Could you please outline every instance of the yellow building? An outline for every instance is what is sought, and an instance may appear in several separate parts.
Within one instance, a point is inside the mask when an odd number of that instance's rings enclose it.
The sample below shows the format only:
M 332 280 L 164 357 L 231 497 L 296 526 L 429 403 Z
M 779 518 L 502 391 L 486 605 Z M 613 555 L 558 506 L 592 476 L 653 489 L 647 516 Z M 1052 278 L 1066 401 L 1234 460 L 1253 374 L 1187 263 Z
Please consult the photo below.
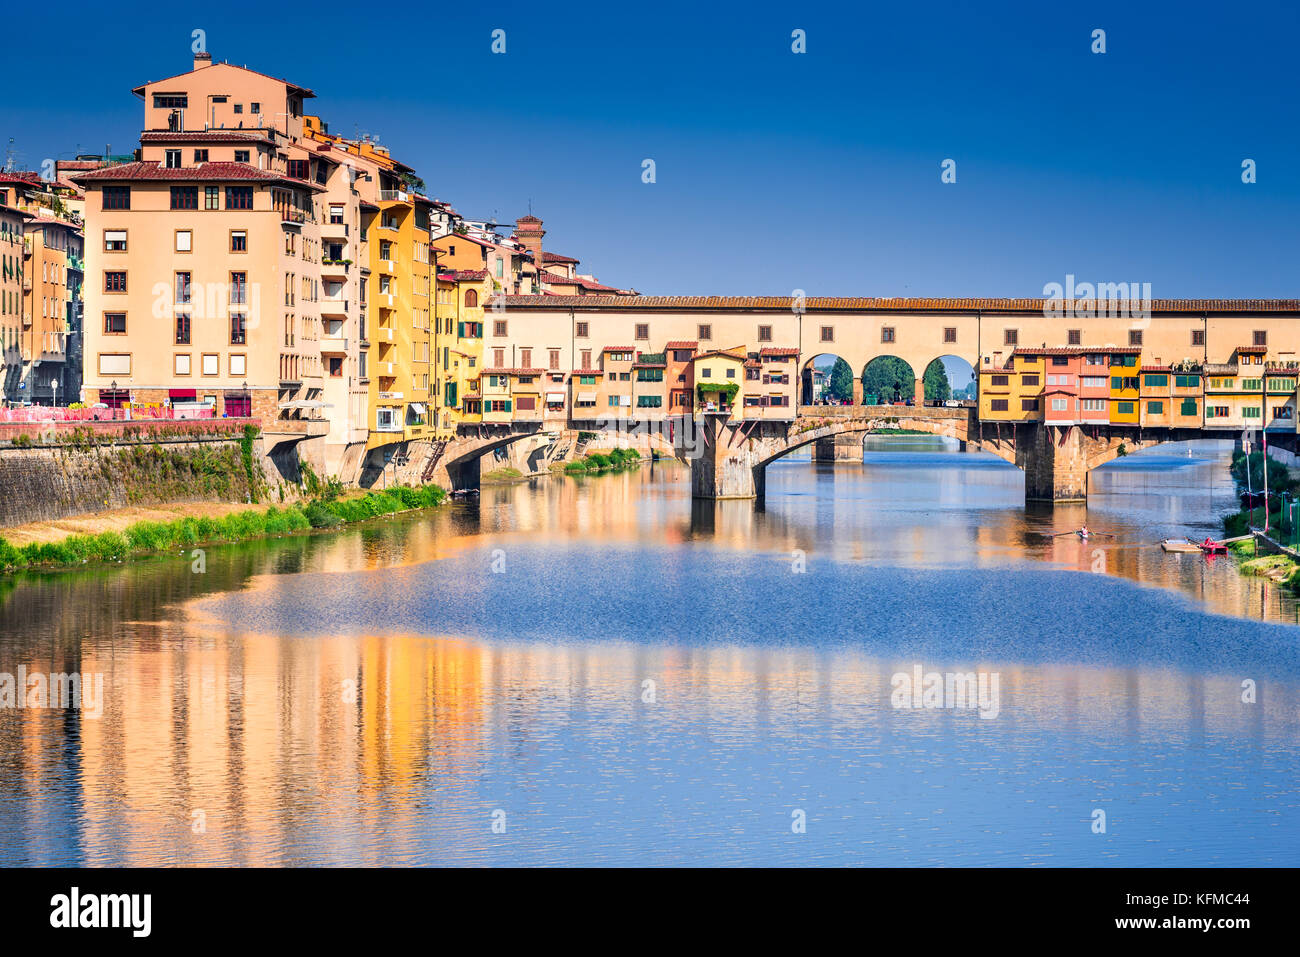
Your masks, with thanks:
M 1267 418 L 1266 427 L 1271 430 L 1284 431 L 1292 431 L 1296 429 L 1297 382 L 1300 378 L 1300 368 L 1293 364 L 1284 365 L 1270 363 L 1265 366 L 1264 381 L 1267 398 Z
M 440 406 L 437 423 L 439 438 L 450 438 L 458 425 L 483 422 L 483 398 L 480 382 L 483 365 L 484 304 L 488 294 L 487 274 L 485 270 L 462 270 L 439 273 L 435 321 L 435 388 Z
M 1110 424 L 1137 425 L 1141 422 L 1139 409 L 1141 385 L 1140 374 L 1140 348 L 1109 350 L 1110 387 L 1108 397 Z
M 706 413 L 728 413 L 732 417 L 738 417 L 738 413 L 743 413 L 740 394 L 744 384 L 746 352 L 743 346 L 728 350 L 709 351 L 695 355 L 692 359 L 693 380 L 695 384 L 697 410 Z
M 979 415 L 982 420 L 1016 422 L 1042 421 L 1043 417 L 1043 401 L 1045 358 L 1041 350 L 1017 350 L 1003 366 L 990 365 L 980 368 L 978 396 Z

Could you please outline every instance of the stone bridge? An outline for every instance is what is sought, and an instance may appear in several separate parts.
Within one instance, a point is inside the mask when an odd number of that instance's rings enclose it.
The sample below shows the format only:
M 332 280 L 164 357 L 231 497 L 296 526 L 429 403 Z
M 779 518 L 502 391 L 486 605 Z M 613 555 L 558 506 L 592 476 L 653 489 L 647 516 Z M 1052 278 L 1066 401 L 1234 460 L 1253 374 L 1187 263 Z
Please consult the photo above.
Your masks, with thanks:
M 1086 502 L 1089 472 L 1118 457 L 1160 444 L 1216 436 L 1198 429 L 1146 428 L 1131 426 L 980 422 L 974 407 L 948 408 L 882 406 L 800 407 L 794 422 L 763 421 L 731 422 L 721 415 L 706 415 L 696 418 L 697 441 L 692 455 L 682 455 L 691 464 L 693 496 L 706 499 L 755 498 L 764 496 L 766 465 L 813 442 L 819 461 L 845 457 L 836 443 L 871 432 L 904 429 L 953 438 L 966 452 L 987 451 L 1024 471 L 1026 502 Z M 1270 436 L 1270 443 L 1291 450 L 1295 443 L 1294 435 Z M 861 461 L 860 444 L 854 442 L 850 454 Z

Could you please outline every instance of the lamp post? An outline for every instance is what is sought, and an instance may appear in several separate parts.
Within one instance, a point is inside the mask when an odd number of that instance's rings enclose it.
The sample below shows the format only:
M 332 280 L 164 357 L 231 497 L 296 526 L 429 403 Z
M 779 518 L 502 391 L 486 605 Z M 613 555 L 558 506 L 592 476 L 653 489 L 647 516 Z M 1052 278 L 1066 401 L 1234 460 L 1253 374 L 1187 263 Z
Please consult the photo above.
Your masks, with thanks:
M 58 380 L 53 378 L 50 380 L 50 384 L 52 391 L 52 407 L 57 407 L 57 400 Z

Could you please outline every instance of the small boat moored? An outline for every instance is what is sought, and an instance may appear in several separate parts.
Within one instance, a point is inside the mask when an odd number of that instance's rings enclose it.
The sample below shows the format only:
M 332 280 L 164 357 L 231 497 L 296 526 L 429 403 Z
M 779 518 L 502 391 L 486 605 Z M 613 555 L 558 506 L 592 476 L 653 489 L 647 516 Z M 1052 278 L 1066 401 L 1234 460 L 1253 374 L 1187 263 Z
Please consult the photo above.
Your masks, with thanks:
M 1186 553 L 1199 553 L 1203 550 L 1201 546 L 1185 538 L 1181 539 L 1166 539 L 1161 541 L 1160 546 L 1165 552 Z

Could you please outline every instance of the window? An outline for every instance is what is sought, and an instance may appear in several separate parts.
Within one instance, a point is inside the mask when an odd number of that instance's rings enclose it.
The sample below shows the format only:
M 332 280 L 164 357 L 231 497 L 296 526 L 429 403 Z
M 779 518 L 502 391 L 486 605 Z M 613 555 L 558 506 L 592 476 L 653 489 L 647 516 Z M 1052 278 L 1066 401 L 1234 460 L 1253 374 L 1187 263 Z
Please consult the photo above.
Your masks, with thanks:
M 239 312 L 232 312 L 230 315 L 230 344 L 242 345 L 246 343 L 247 317 L 245 313 Z
M 104 274 L 104 291 L 110 293 L 125 293 L 127 290 L 127 273 L 124 271 L 106 271 Z
M 126 186 L 104 186 L 102 193 L 102 208 L 106 210 L 130 210 L 130 188 Z
M 819 341 L 824 342 L 834 342 L 834 329 L 830 326 L 821 326 L 819 333 Z
M 201 357 L 201 374 L 205 376 L 215 376 L 219 374 L 219 358 L 218 354 L 212 353 L 204 353 Z
M 1193 416 L 1197 415 L 1197 404 L 1195 398 L 1187 398 L 1182 400 L 1179 410 L 1179 414 L 1183 416 Z
M 104 251 L 115 252 L 127 250 L 127 232 L 124 230 L 104 230 Z
M 1260 419 L 1260 407 L 1249 406 L 1243 408 L 1243 419 Z
M 175 298 L 174 300 L 176 304 L 190 304 L 192 295 L 191 282 L 191 272 L 177 272 L 175 275 Z
M 699 324 L 697 327 L 697 338 L 701 341 L 711 340 L 712 336 L 711 328 L 711 324 Z
M 255 115 L 260 114 L 260 103 L 255 101 L 250 104 L 250 113 Z
M 1018 344 L 1018 329 L 1004 329 L 1004 344 L 1007 345 L 1014 346 Z
M 247 292 L 246 273 L 242 272 L 232 272 L 230 275 L 230 303 L 233 305 L 241 305 L 246 303 L 247 299 Z
M 712 378 L 712 371 L 710 367 L 706 367 L 701 370 L 701 378 L 706 379 Z
M 726 378 L 733 379 L 736 377 L 736 370 L 734 367 L 730 367 L 725 370 Z
M 153 98 L 153 104 L 155 108 L 166 109 L 182 109 L 187 108 L 188 103 L 188 99 L 187 95 L 155 94 Z
M 1008 399 L 991 399 L 991 411 L 998 412 L 1004 412 L 1008 411 Z
M 478 292 L 474 289 L 469 289 L 465 291 L 464 302 L 466 308 L 474 308 L 478 306 Z
M 1191 335 L 1191 344 L 1194 346 L 1203 346 L 1205 342 L 1204 334 L 1204 330 L 1192 330 Z
M 131 375 L 131 354 L 123 354 L 101 353 L 97 355 L 99 375 L 104 376 Z
M 189 313 L 178 313 L 175 318 L 175 343 L 188 345 L 191 341 L 191 318 Z
M 1039 408 L 1039 400 L 1036 398 L 1021 399 L 1021 407 L 1022 411 L 1037 411 Z
M 575 335 L 579 338 L 589 338 L 589 323 L 585 321 L 575 323 Z M 588 367 L 590 360 L 584 360 L 584 367 Z M 584 354 L 589 356 L 589 353 Z
M 234 114 L 243 114 L 243 103 L 237 103 L 233 105 L 233 110 Z
M 171 201 L 171 210 L 193 210 L 198 208 L 198 187 L 171 187 L 170 191 Z
M 104 334 L 126 334 L 126 313 L 118 313 L 104 313 Z
M 243 354 L 231 354 L 229 357 L 229 371 L 231 376 L 241 376 L 246 375 L 246 356 Z
M 1243 391 L 1255 392 L 1260 391 L 1262 384 L 1262 380 L 1255 378 L 1242 379 L 1242 387 Z
M 881 343 L 888 344 L 895 342 L 895 331 L 894 327 L 882 327 L 881 332 Z
M 1118 402 L 1116 405 L 1116 410 L 1118 414 L 1123 415 L 1133 414 L 1135 406 L 1133 402 Z
M 1197 375 L 1177 375 L 1175 378 L 1175 386 L 1181 388 L 1194 388 L 1199 387 L 1199 381 L 1200 377 Z
M 657 395 L 642 395 L 637 397 L 637 406 L 641 408 L 658 408 L 662 406 L 662 397 Z
M 298 179 L 309 179 L 309 161 L 301 159 L 292 159 L 287 161 L 287 171 L 289 176 Z
M 1080 382 L 1083 387 L 1092 388 L 1102 388 L 1106 387 L 1106 378 L 1101 376 L 1082 376 Z
M 1142 344 L 1143 334 L 1141 330 L 1130 330 L 1128 336 L 1130 346 L 1141 346 Z
M 226 194 L 226 209 L 231 210 L 253 210 L 253 188 L 249 186 L 240 186 L 238 187 L 227 187 Z
M 1149 401 L 1147 404 L 1147 413 L 1150 415 L 1163 415 L 1163 401 Z
M 191 355 L 184 353 L 174 354 L 174 375 L 181 376 L 187 376 L 191 374 Z
M 1148 387 L 1167 387 L 1168 383 L 1168 376 L 1164 374 L 1148 374 L 1144 376 L 1144 384 Z
M 209 153 L 208 149 L 194 149 L 194 161 L 197 163 L 207 163 L 209 158 Z
M 1266 330 L 1253 330 L 1253 345 L 1258 347 L 1267 345 L 1267 334 Z
M 943 341 L 946 343 L 953 343 L 957 342 L 957 327 L 945 327 Z
M 507 335 L 507 321 L 503 320 L 494 321 L 494 336 L 503 337 Z
M 649 340 L 649 329 L 648 324 L 636 324 L 635 329 L 635 338 L 638 340 Z
M 181 150 L 177 149 L 167 149 L 165 152 L 165 168 L 172 169 L 180 168 L 182 164 L 181 159 Z
M 1065 398 L 1057 398 L 1055 397 L 1051 399 L 1051 409 L 1055 412 L 1063 412 L 1068 410 L 1068 400 Z
M 1009 385 L 1009 376 L 1005 375 L 995 375 L 991 377 L 991 386 L 1002 386 L 1004 387 Z
M 1039 386 L 1039 376 L 1036 374 L 1024 374 L 1022 377 L 1022 386 Z
M 230 253 L 247 253 L 247 235 L 245 230 L 230 230 Z
M 248 164 L 250 161 L 250 150 L 234 150 L 234 162 Z
M 1076 346 L 1081 344 L 1081 330 L 1077 329 L 1068 330 L 1068 344 L 1072 346 Z
M 657 368 L 640 368 L 636 370 L 637 372 L 637 381 L 642 382 L 662 382 L 664 377 L 664 370 Z

